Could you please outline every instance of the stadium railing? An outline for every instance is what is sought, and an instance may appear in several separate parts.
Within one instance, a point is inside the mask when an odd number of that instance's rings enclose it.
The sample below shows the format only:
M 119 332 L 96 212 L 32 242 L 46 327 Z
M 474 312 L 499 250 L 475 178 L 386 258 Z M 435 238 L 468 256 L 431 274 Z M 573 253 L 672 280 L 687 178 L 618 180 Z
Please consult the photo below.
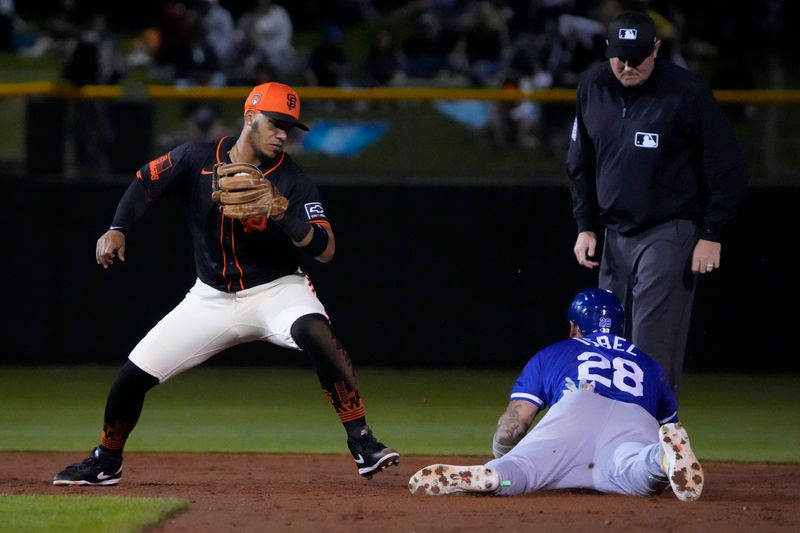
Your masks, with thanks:
M 563 161 L 572 121 L 574 89 L 535 90 L 403 87 L 351 88 L 296 87 L 303 103 L 303 119 L 333 135 L 352 134 L 354 128 L 379 124 L 381 134 L 355 150 L 336 152 L 345 141 L 325 139 L 313 148 L 301 138 L 291 146 L 293 153 L 302 153 L 303 166 L 323 180 L 378 182 L 389 179 L 412 183 L 487 183 L 564 184 Z M 141 164 L 189 138 L 188 121 L 193 120 L 191 110 L 204 103 L 218 110 L 218 128 L 236 135 L 240 125 L 242 104 L 248 93 L 249 87 L 183 87 L 156 85 L 90 86 L 77 88 L 50 82 L 0 84 L 0 159 L 5 177 L 38 175 L 56 179 L 83 179 L 126 180 Z M 800 90 L 716 90 L 715 95 L 732 122 L 750 165 L 754 185 L 800 185 L 800 153 L 796 148 L 800 143 Z M 86 116 L 92 124 L 92 113 L 98 113 L 94 134 L 99 136 L 105 120 L 111 130 L 107 140 L 108 161 L 87 166 L 76 154 L 76 138 L 86 134 Z M 520 143 L 509 127 L 509 110 L 522 102 L 532 103 L 527 112 L 532 119 L 530 142 Z M 83 134 L 75 128 L 80 112 L 84 116 Z

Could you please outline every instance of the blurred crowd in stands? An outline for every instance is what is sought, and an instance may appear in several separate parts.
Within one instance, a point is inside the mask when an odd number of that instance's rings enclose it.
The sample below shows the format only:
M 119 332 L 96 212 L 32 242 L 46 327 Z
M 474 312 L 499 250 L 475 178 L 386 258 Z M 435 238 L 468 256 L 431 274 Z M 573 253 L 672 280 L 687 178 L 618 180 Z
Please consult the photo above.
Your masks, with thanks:
M 21 0 L 0 0 L 0 48 L 29 57 L 56 55 L 63 59 L 62 78 L 73 85 L 121 83 L 136 69 L 150 82 L 183 86 L 250 86 L 268 81 L 279 81 L 300 86 L 359 87 L 382 86 L 501 87 L 528 89 L 575 86 L 579 74 L 592 62 L 603 58 L 606 23 L 619 11 L 629 9 L 645 10 L 656 20 L 662 41 L 661 56 L 690 69 L 706 69 L 705 76 L 714 88 L 748 88 L 780 84 L 780 73 L 773 79 L 758 79 L 745 57 L 754 56 L 764 61 L 778 61 L 787 31 L 786 20 L 796 8 L 784 0 L 753 0 L 736 6 L 723 0 L 692 1 L 688 0 L 327 0 L 320 2 L 294 0 L 188 0 L 141 3 L 142 12 L 129 17 L 141 27 L 115 27 L 106 3 L 74 0 L 52 0 L 49 10 L 27 13 Z M 529 133 L 543 111 L 532 101 L 498 104 L 492 127 L 498 145 L 511 137 L 524 146 L 534 146 L 537 140 Z M 207 122 L 209 109 L 199 110 Z M 303 39 L 298 39 L 297 28 L 302 28 Z

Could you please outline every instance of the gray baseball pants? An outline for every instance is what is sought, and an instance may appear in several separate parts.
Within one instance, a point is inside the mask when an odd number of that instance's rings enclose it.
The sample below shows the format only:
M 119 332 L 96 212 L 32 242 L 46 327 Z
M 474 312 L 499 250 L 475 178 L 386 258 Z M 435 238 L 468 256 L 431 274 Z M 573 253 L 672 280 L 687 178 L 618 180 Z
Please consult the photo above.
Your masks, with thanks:
M 690 322 L 696 278 L 691 272 L 691 259 L 697 239 L 696 225 L 690 220 L 672 220 L 632 236 L 626 236 L 611 230 L 606 231 L 601 265 L 599 275 L 599 287 L 611 290 L 622 302 L 626 310 L 626 337 L 661 364 L 674 390 L 678 388 L 682 372 Z
M 505 496 L 522 494 L 542 490 L 573 489 L 592 489 L 607 493 L 643 496 L 659 493 L 668 484 L 661 466 L 662 450 L 659 440 L 659 424 L 647 411 L 638 405 L 609 399 L 593 392 L 581 390 L 564 394 L 563 398 L 550 408 L 532 430 L 508 454 L 485 464 L 499 473 L 501 485 L 496 494 Z

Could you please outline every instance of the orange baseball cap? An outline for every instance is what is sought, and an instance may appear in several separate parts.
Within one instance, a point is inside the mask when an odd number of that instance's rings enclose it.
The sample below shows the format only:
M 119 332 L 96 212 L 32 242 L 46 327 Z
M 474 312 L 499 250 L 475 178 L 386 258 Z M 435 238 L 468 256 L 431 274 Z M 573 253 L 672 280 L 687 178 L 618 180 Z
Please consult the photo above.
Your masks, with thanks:
M 295 90 L 287 85 L 274 82 L 269 82 L 254 87 L 247 98 L 244 105 L 244 110 L 256 110 L 278 120 L 290 123 L 303 130 L 308 131 L 309 129 L 306 125 L 299 121 L 300 113 L 300 100 Z

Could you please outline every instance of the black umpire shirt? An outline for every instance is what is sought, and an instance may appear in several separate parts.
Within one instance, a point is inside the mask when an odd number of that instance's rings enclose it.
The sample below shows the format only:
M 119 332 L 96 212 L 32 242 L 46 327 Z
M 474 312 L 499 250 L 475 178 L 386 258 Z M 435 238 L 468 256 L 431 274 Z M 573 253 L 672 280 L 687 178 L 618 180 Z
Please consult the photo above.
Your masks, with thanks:
M 577 93 L 576 111 L 566 163 L 573 203 L 573 213 L 579 231 L 598 231 L 602 223 L 611 230 L 630 235 L 671 219 L 690 219 L 699 225 L 699 238 L 720 242 L 726 225 L 732 218 L 745 193 L 747 178 L 747 166 L 731 128 L 708 86 L 691 72 L 673 64 L 657 60 L 652 74 L 640 87 L 626 88 L 615 77 L 607 60 L 592 66 L 580 78 Z

